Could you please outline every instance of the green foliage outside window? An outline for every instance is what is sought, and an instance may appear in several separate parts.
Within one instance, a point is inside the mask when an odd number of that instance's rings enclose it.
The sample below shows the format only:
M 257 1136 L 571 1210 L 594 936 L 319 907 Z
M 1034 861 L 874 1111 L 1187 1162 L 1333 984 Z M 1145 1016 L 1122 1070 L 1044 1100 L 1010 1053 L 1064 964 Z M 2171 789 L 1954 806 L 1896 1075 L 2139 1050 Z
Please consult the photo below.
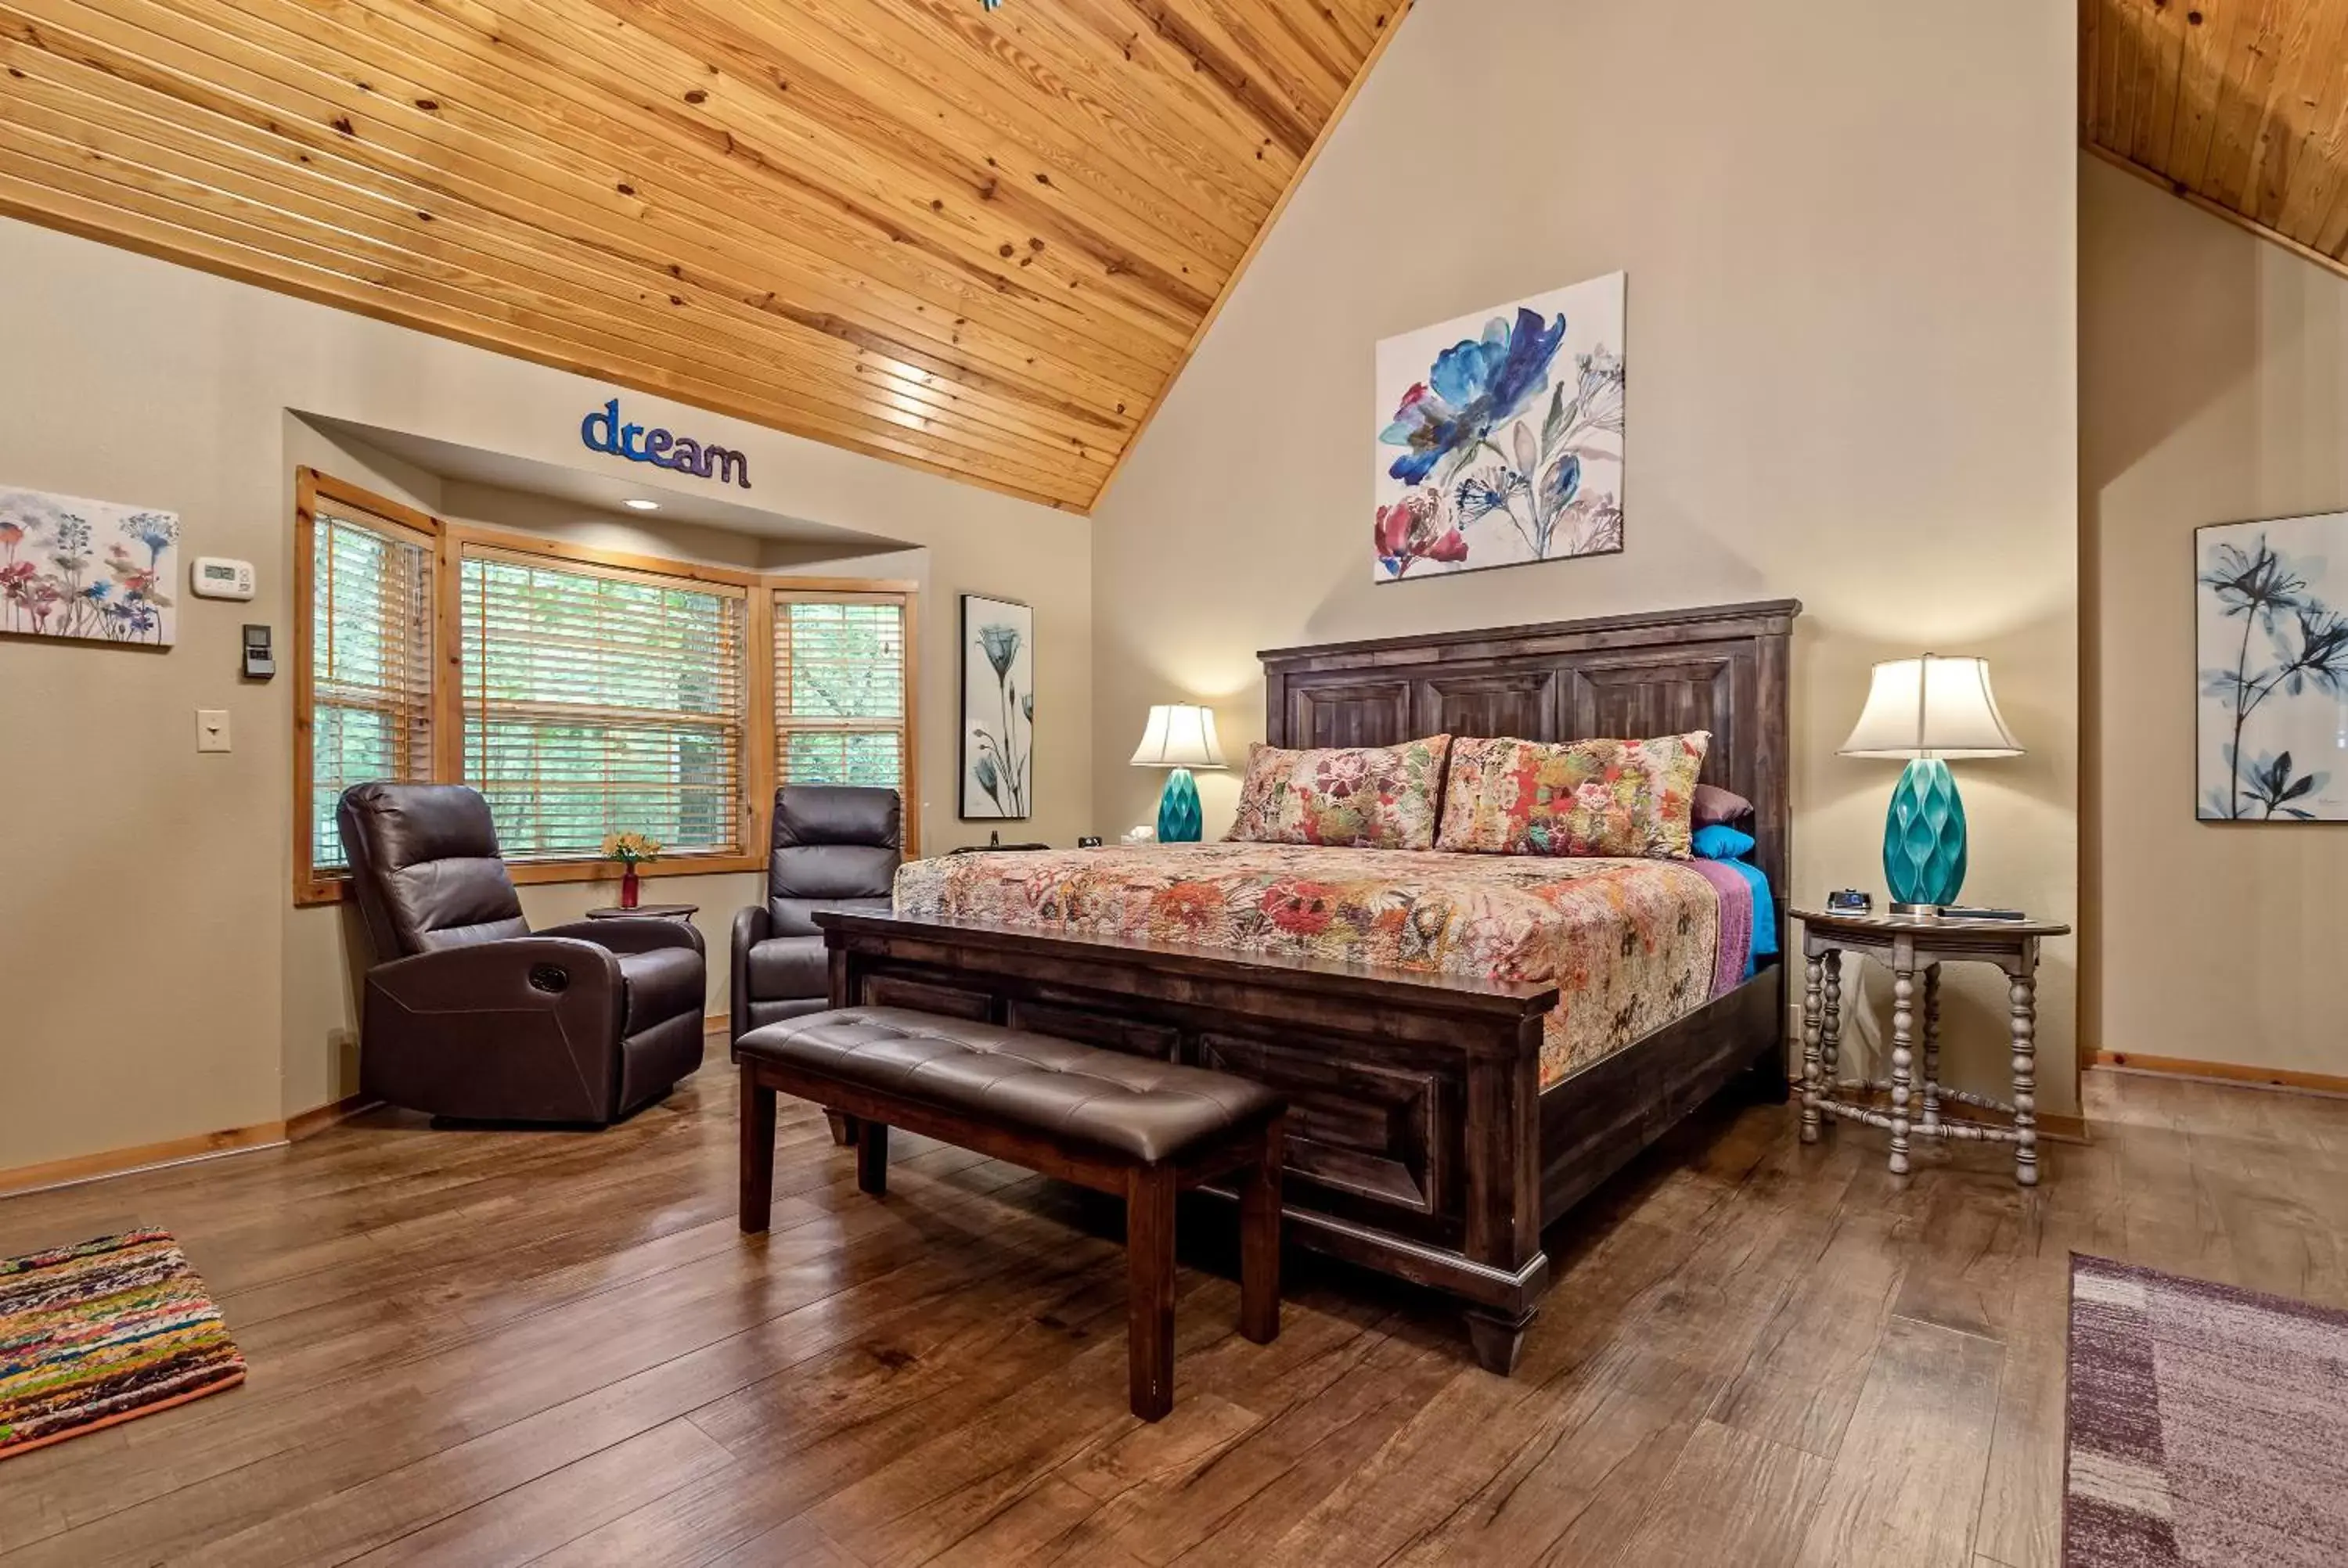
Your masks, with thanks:
M 463 561 L 465 779 L 487 797 L 510 858 L 592 857 L 608 833 L 634 830 L 662 841 L 673 856 L 740 851 L 744 712 L 744 602 L 739 596 L 664 586 L 638 578 L 504 558 L 469 556 Z

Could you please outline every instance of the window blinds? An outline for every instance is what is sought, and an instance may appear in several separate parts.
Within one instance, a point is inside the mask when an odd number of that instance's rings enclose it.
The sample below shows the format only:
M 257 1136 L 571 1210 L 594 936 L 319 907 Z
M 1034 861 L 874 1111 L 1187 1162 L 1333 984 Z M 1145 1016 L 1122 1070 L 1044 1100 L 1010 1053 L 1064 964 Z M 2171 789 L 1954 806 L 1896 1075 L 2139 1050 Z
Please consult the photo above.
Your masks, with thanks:
M 812 784 L 891 787 L 908 796 L 906 606 L 902 595 L 778 591 L 774 602 L 776 778 L 778 784 Z
M 344 873 L 348 867 L 335 819 L 336 804 L 346 786 L 367 781 L 421 782 L 432 777 L 432 541 L 425 535 L 358 510 L 320 504 L 312 520 L 310 606 L 311 673 L 309 838 L 313 875 Z
M 637 831 L 662 842 L 666 855 L 728 855 L 743 851 L 747 598 L 746 589 L 466 545 L 461 559 L 459 630 L 463 670 L 464 779 L 487 797 L 509 859 L 593 857 L 611 831 Z

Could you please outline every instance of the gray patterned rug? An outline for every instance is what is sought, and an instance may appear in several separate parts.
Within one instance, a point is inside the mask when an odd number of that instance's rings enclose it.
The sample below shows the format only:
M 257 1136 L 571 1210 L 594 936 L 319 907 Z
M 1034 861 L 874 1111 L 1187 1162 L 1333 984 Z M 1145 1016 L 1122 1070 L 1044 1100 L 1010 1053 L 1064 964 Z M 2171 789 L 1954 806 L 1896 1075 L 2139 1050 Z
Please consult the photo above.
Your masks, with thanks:
M 2348 1314 L 2075 1255 L 2069 1327 L 2065 1568 L 2163 1568 L 2167 1565 L 2336 1565 L 2348 1562 Z

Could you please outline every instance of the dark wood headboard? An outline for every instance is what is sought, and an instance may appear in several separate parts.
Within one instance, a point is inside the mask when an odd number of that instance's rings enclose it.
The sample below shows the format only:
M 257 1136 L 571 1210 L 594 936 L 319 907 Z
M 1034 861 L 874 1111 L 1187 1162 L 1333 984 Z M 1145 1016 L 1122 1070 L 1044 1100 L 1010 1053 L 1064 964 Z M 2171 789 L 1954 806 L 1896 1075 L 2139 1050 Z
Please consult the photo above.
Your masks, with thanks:
M 1641 738 L 1708 729 L 1714 736 L 1701 777 L 1752 799 L 1756 806 L 1756 860 L 1782 901 L 1787 896 L 1790 856 L 1788 673 L 1791 626 L 1801 607 L 1796 600 L 1776 600 L 1457 632 L 1445 632 L 1262 651 L 1269 743 L 1299 748 L 1389 745 L 1432 733 L 1552 742 L 1597 737 Z

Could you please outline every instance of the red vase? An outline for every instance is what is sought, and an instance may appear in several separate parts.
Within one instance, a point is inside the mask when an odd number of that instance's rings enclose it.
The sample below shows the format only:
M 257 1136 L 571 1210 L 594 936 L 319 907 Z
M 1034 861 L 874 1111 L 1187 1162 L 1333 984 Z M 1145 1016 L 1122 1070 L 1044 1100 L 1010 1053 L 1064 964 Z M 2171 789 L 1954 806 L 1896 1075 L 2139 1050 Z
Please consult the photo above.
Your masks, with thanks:
M 624 909 L 634 909 L 639 907 L 640 883 L 638 874 L 633 866 L 629 866 L 623 873 L 620 892 L 620 907 Z

